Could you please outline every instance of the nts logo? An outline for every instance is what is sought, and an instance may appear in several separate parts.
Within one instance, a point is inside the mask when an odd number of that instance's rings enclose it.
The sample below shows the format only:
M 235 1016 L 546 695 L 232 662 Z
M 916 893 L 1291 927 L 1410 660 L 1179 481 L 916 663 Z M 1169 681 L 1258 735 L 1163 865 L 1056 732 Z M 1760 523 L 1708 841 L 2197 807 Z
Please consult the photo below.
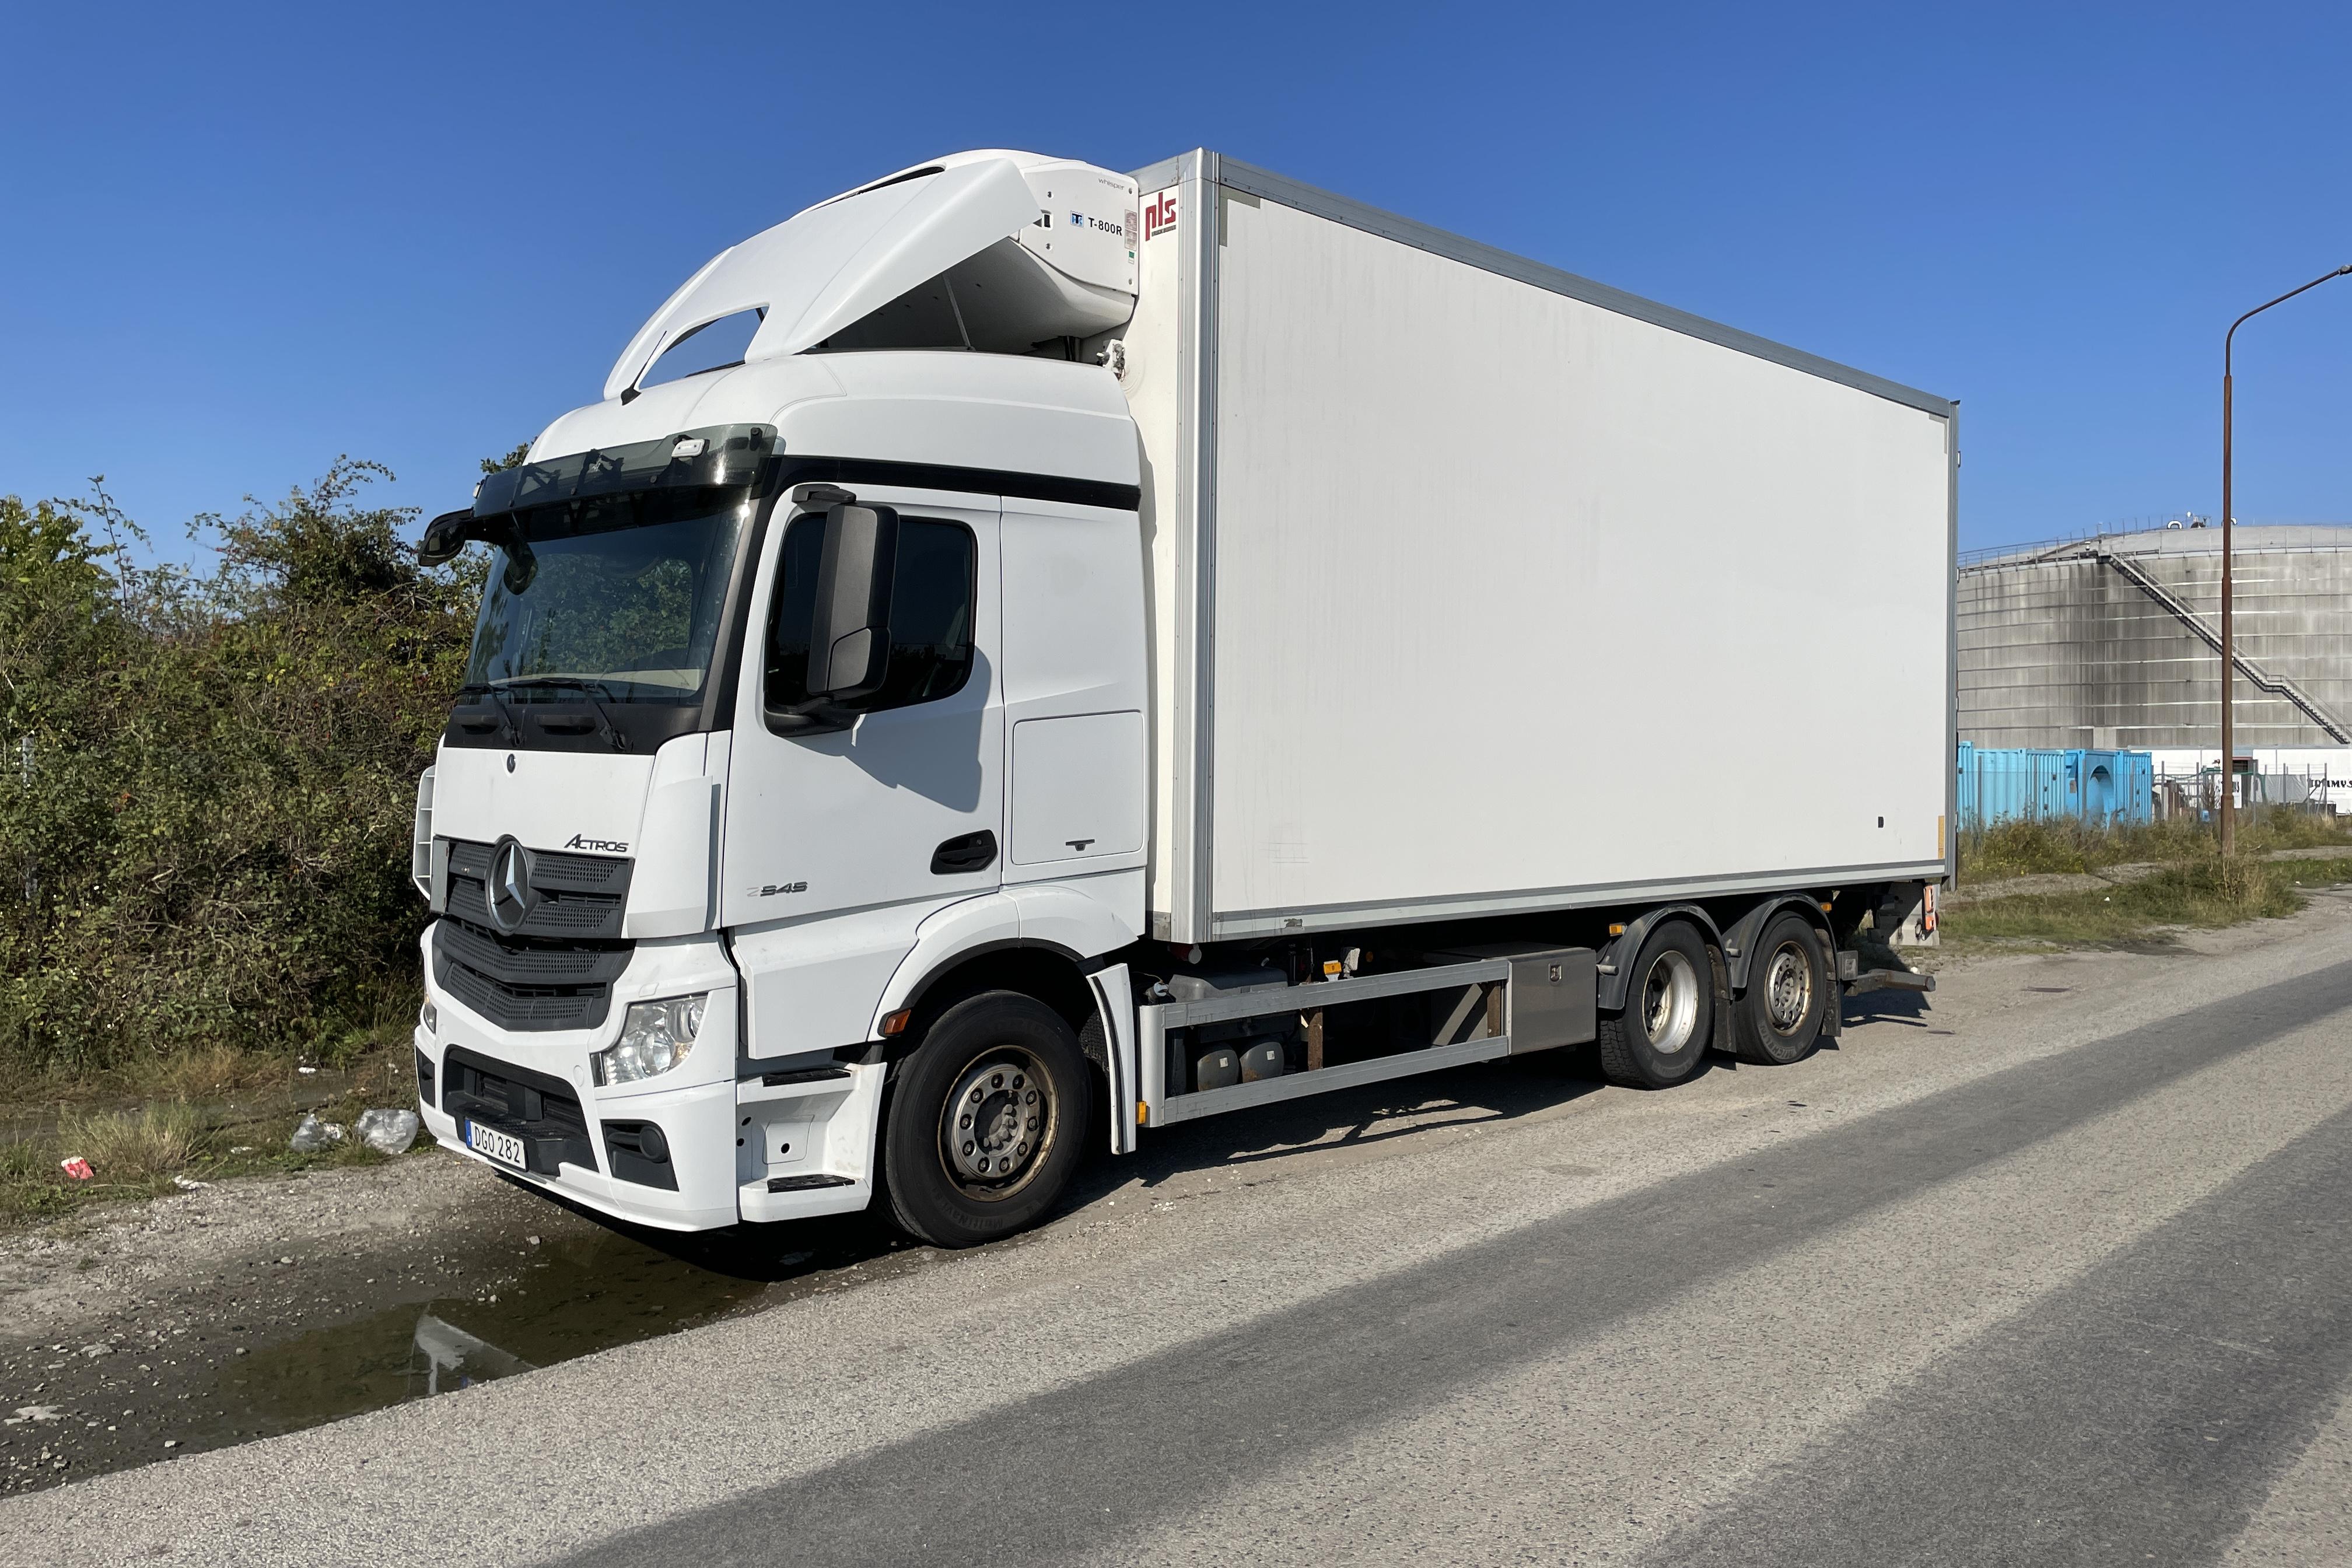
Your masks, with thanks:
M 1143 213 L 1143 229 L 1146 241 L 1162 233 L 1171 231 L 1176 227 L 1177 207 L 1173 192 L 1160 193 L 1146 206 Z

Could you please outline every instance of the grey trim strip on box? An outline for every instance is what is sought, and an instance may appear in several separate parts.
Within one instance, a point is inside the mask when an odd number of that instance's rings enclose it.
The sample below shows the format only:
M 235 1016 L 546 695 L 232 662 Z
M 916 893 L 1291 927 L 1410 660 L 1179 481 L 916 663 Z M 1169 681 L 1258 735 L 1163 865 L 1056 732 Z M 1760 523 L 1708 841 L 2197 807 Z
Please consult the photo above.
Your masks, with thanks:
M 1958 402 L 1955 399 L 1947 418 L 1948 562 L 1946 584 L 1948 615 L 1947 641 L 1948 730 L 1945 741 L 1946 813 L 1945 817 L 1945 875 L 1952 889 L 1957 889 L 1960 826 L 1958 812 L 1957 747 L 1958 713 L 1957 584 L 1958 566 L 1958 495 L 1960 456 L 1958 427 Z
M 1151 1124 L 1155 1127 L 1397 1078 L 1502 1058 L 1511 1053 L 1508 1036 L 1496 1036 L 1454 1045 L 1435 1047 L 1213 1089 L 1171 1097 L 1151 1109 Z
M 1192 851 L 1194 930 L 1213 927 L 1215 750 L 1217 454 L 1223 235 L 1222 160 L 1214 153 L 1201 153 L 1193 241 L 1199 284 L 1195 537 L 1196 587 L 1193 617 L 1195 765 Z
M 1181 188 L 1175 237 L 1181 270 L 1179 331 L 1189 351 L 1180 355 L 1178 480 L 1172 682 L 1175 708 L 1168 739 L 1176 751 L 1171 760 L 1171 843 L 1165 847 L 1171 940 L 1189 943 L 1207 940 L 1213 906 L 1209 886 L 1213 758 L 1214 447 L 1216 396 L 1216 191 L 1213 154 L 1202 153 Z
M 1672 879 L 1479 894 L 1444 895 L 1377 904 L 1338 905 L 1222 912 L 1212 918 L 1216 940 L 1592 907 L 1598 905 L 1763 891 L 1782 891 L 1861 880 L 1912 877 L 1941 879 L 1946 864 L 1937 861 L 1768 871 L 1703 879 Z
M 1761 337 L 1231 159 L 1206 153 L 1209 177 L 1231 187 L 1660 327 L 1852 387 L 1944 417 L 1951 416 L 1950 400 Z

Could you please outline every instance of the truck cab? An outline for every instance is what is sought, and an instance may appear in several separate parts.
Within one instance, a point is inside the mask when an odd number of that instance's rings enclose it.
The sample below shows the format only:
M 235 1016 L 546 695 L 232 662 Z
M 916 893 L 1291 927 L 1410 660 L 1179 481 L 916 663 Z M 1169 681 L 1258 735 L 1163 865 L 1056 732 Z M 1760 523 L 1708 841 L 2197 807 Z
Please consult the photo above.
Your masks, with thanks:
M 415 1040 L 425 1120 L 439 1141 L 617 1219 L 681 1229 L 827 1214 L 869 1204 L 890 1047 L 1008 975 L 1021 977 L 1045 1044 L 981 1082 L 975 1106 L 1024 1136 L 944 1151 L 960 1211 L 984 1228 L 1099 1116 L 1076 1045 L 1097 1007 L 1085 971 L 1144 929 L 1145 661 L 1138 440 L 1118 381 L 1079 341 L 1123 322 L 1132 297 L 1133 181 L 1053 160 L 969 153 L 826 203 L 714 260 L 629 345 L 602 401 L 557 419 L 514 468 L 428 530 L 428 559 L 478 542 L 494 550 L 466 679 L 419 803 L 416 872 L 436 917 L 422 938 L 428 1001 Z M 666 349 L 748 312 L 757 330 L 741 362 L 656 380 Z

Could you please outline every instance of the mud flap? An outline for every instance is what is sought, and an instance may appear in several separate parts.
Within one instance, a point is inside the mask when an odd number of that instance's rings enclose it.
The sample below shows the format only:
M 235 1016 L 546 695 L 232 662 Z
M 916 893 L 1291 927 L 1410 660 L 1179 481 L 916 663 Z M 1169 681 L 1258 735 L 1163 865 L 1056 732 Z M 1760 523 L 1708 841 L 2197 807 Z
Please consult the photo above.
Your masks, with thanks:
M 1109 1147 L 1114 1155 L 1134 1153 L 1138 1146 L 1139 1069 L 1136 1018 L 1129 967 L 1123 963 L 1108 966 L 1087 975 L 1104 1026 L 1108 1107 Z

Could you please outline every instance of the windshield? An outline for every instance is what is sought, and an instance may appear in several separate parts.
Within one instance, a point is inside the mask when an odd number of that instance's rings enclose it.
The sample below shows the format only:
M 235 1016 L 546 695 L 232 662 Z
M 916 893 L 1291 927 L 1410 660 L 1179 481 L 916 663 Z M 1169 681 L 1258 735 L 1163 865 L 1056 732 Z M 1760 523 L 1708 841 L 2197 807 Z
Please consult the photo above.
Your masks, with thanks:
M 704 490 L 615 496 L 520 513 L 521 543 L 500 551 L 491 565 L 466 677 L 469 690 L 581 682 L 604 701 L 684 703 L 699 700 L 718 646 L 719 619 L 747 508 L 740 490 Z

